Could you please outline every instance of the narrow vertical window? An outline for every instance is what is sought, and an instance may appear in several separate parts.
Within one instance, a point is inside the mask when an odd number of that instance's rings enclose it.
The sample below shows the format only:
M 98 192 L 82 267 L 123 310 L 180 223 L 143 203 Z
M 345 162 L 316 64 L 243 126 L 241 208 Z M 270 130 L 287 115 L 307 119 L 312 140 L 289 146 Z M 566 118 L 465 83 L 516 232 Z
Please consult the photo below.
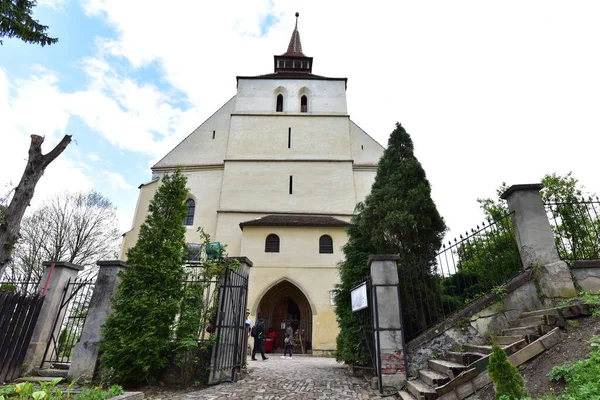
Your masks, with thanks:
M 288 148 L 291 148 L 291 133 L 292 131 L 290 126 L 288 129 Z
M 193 225 L 194 216 L 195 212 L 195 201 L 191 199 L 188 199 L 185 203 L 187 207 L 187 214 L 184 218 L 183 223 L 183 225 L 189 226 Z
M 362 144 L 361 146 L 361 150 L 364 150 L 364 146 Z
M 331 236 L 327 235 L 324 235 L 320 237 L 319 242 L 319 253 L 326 254 L 332 254 L 333 252 L 333 242 Z
M 212 139 L 215 139 L 216 132 L 217 131 L 213 130 L 212 137 Z
M 306 113 L 307 111 L 307 97 L 306 95 L 302 95 L 301 100 L 301 112 Z
M 293 176 L 289 176 L 289 194 L 292 194 L 293 192 Z
M 283 95 L 278 93 L 277 98 L 276 112 L 283 112 Z

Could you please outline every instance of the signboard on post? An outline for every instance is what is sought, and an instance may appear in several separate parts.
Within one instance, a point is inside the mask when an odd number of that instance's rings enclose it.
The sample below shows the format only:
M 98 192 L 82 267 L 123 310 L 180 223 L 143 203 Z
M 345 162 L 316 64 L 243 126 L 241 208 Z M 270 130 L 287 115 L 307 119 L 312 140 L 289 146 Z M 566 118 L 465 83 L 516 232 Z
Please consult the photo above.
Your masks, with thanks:
M 355 288 L 351 292 L 351 303 L 352 311 L 355 312 L 364 309 L 368 307 L 367 290 L 366 282 L 361 284 Z

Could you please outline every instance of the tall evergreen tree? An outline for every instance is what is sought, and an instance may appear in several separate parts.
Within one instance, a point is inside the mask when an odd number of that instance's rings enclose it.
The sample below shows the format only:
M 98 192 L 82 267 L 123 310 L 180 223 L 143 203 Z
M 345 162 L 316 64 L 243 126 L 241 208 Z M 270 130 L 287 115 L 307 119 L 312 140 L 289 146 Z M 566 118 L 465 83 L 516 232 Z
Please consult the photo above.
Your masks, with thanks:
M 185 228 L 182 223 L 187 211 L 185 202 L 187 196 L 186 179 L 179 170 L 173 174 L 164 176 L 162 182 L 149 206 L 148 215 L 141 227 L 137 243 L 127 253 L 127 267 L 121 275 L 122 281 L 113 300 L 114 313 L 109 317 L 103 327 L 101 366 L 108 379 L 125 384 L 137 384 L 146 382 L 160 376 L 167 364 L 167 355 L 172 327 L 178 308 L 178 303 L 182 296 L 183 267 L 186 255 Z
M 48 36 L 46 32 L 48 28 L 32 18 L 33 9 L 37 4 L 37 0 L 0 0 L 0 38 L 5 37 L 16 37 L 28 43 L 38 44 L 42 46 L 49 45 L 56 43 L 59 39 Z M 0 45 L 2 44 L 2 40 L 0 40 Z
M 357 316 L 351 313 L 349 290 L 368 274 L 367 259 L 369 254 L 398 254 L 400 258 L 398 264 L 401 269 L 419 266 L 425 266 L 421 281 L 431 279 L 430 269 L 433 265 L 432 259 L 440 247 L 447 228 L 431 197 L 431 189 L 424 170 L 415 155 L 413 143 L 409 135 L 398 122 L 396 128 L 390 136 L 387 147 L 379 163 L 376 177 L 370 193 L 366 198 L 364 204 L 357 205 L 357 212 L 348 231 L 349 240 L 344 247 L 345 260 L 339 265 L 341 282 L 336 291 L 336 312 L 341 331 L 337 341 L 338 349 L 338 356 L 348 362 L 361 361 L 360 338 L 357 325 Z M 413 282 L 415 286 L 409 289 L 425 294 L 432 288 L 419 282 Z

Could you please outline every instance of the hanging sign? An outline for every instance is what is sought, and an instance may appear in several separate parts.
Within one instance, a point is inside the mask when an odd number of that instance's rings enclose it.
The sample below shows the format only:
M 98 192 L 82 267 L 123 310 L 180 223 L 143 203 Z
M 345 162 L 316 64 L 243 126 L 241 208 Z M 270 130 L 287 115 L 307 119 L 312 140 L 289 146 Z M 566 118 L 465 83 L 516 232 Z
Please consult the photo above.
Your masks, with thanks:
M 358 311 L 364 309 L 368 307 L 366 282 L 354 288 L 351 292 L 351 306 L 353 312 Z

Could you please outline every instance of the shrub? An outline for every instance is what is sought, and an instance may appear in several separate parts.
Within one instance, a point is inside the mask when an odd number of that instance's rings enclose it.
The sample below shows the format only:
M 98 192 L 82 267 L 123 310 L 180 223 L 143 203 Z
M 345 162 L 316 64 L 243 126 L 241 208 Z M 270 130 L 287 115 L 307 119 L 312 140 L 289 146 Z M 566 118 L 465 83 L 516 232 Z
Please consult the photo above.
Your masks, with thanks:
M 519 400 L 528 396 L 524 388 L 524 382 L 517 368 L 509 362 L 505 352 L 500 346 L 494 344 L 492 353 L 489 360 L 488 371 L 490 377 L 493 383 L 496 395 L 496 399 L 511 400 Z

